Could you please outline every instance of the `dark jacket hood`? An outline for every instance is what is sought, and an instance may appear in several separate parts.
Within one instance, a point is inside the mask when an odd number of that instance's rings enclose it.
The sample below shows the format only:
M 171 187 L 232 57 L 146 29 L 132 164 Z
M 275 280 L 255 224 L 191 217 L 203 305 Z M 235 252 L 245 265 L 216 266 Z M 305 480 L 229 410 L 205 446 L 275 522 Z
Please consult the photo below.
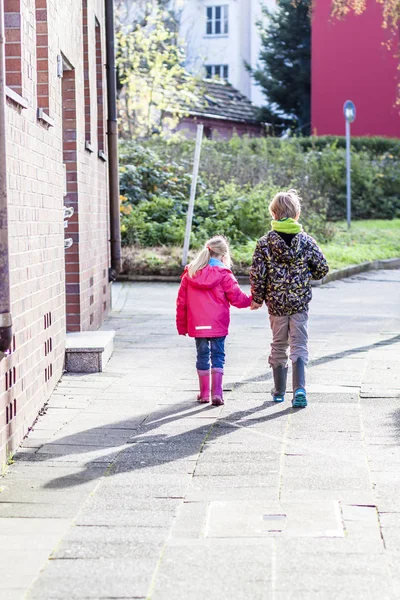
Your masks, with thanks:
M 188 273 L 188 285 L 200 289 L 211 289 L 218 285 L 224 277 L 229 269 L 226 267 L 212 266 L 208 265 L 197 272 L 195 276 L 191 278 Z
M 273 256 L 276 261 L 287 264 L 295 262 L 303 252 L 307 237 L 304 233 L 301 232 L 294 236 L 289 246 L 279 234 L 275 231 L 270 231 L 266 237 L 266 243 L 269 253 Z

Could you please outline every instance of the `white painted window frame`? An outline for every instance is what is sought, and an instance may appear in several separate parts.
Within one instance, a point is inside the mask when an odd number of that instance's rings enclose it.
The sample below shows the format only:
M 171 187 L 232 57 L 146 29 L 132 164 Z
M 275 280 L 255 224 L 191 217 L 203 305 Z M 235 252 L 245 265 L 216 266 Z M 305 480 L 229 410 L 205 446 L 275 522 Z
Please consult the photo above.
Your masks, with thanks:
M 205 33 L 206 37 L 225 36 L 229 36 L 229 7 L 228 3 L 223 5 L 214 5 L 205 7 L 206 15 L 206 31 Z M 220 26 L 220 31 L 216 33 L 217 26 L 218 22 Z M 217 9 L 219 9 L 219 18 L 217 18 Z

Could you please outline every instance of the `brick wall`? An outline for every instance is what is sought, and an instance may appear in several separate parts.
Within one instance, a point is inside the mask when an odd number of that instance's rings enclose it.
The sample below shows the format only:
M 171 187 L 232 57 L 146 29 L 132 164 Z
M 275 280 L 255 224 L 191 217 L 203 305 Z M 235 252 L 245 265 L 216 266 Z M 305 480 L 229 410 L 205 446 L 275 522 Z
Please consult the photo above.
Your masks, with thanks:
M 96 329 L 104 319 L 110 306 L 108 225 L 107 156 L 97 152 L 105 148 L 97 134 L 98 112 L 97 97 L 99 74 L 96 65 L 96 18 L 100 25 L 101 43 L 104 51 L 104 12 L 102 0 L 6 0 L 7 58 L 18 62 L 8 62 L 7 83 L 14 88 L 7 101 L 7 158 L 11 295 L 14 336 L 13 352 L 0 363 L 0 464 L 15 450 L 62 375 L 67 317 L 69 330 Z M 63 205 L 75 205 L 76 215 L 64 231 Z M 69 67 L 62 80 L 57 74 L 57 55 L 63 56 Z M 88 126 L 85 114 L 85 86 L 89 93 L 91 118 Z M 69 186 L 68 195 L 64 197 L 64 161 L 67 166 Z M 74 245 L 65 254 L 64 237 L 74 237 Z M 75 124 L 67 120 L 68 112 L 75 103 Z M 100 66 L 103 76 L 103 98 L 106 98 L 104 65 Z M 84 32 L 87 38 L 87 53 L 84 57 Z M 87 32 L 83 27 L 86 4 Z M 38 107 L 46 114 L 38 118 Z M 77 264 L 72 268 L 72 256 Z M 45 39 L 47 35 L 47 57 Z

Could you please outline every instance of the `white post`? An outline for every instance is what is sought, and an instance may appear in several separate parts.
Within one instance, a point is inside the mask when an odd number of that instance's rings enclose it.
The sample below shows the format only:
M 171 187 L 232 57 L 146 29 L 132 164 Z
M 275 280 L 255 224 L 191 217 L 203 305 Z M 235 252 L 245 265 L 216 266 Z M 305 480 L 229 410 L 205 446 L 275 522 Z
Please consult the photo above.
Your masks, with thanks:
M 182 266 L 186 266 L 187 262 L 188 254 L 190 243 L 190 238 L 194 209 L 194 205 L 198 175 L 199 166 L 203 131 L 203 125 L 197 125 L 197 132 L 195 149 L 193 170 L 190 194 L 185 235 L 182 262 Z
M 346 167 L 347 197 L 347 223 L 349 230 L 351 226 L 351 167 L 350 144 L 350 123 L 348 119 L 346 119 Z

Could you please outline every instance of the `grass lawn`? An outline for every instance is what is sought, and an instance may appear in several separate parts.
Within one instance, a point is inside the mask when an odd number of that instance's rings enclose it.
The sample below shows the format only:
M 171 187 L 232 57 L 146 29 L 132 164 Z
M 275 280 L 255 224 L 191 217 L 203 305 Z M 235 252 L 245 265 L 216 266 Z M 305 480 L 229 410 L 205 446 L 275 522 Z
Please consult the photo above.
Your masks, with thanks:
M 387 220 L 356 221 L 352 222 L 350 230 L 347 229 L 347 223 L 343 222 L 336 225 L 337 230 L 333 240 L 326 244 L 321 244 L 321 247 L 327 259 L 331 269 L 339 269 L 351 265 L 382 259 L 395 258 L 400 257 L 400 219 Z
M 328 261 L 331 270 L 339 269 L 347 266 L 376 260 L 400 257 L 400 219 L 387 220 L 353 221 L 349 232 L 346 222 L 335 223 L 336 231 L 333 239 L 328 243 L 320 245 Z M 177 275 L 182 273 L 181 260 L 182 248 L 164 246 L 151 248 L 123 247 L 122 252 L 125 273 L 136 275 Z M 235 274 L 247 274 L 255 247 L 255 240 L 239 247 L 231 247 Z M 189 260 L 195 256 L 196 250 L 191 250 Z

